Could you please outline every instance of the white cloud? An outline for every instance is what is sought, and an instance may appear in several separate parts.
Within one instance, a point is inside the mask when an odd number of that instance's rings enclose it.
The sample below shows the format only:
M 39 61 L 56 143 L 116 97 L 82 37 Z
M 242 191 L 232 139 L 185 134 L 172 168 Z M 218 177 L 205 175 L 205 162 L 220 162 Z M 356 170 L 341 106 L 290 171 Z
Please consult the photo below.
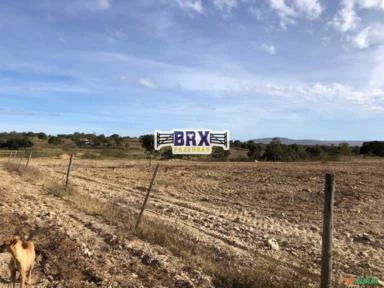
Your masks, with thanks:
M 101 9 L 107 9 L 109 8 L 111 4 L 110 5 L 111 0 L 98 0 L 99 4 Z
M 351 30 L 356 29 L 359 24 L 361 20 L 359 16 L 357 14 L 355 10 L 355 1 L 353 0 L 343 0 L 342 5 L 342 6 L 335 17 L 334 18 L 331 23 L 336 29 L 342 32 L 345 32 Z
M 363 9 L 384 10 L 384 0 L 343 0 L 340 8 L 336 15 L 330 23 L 338 30 L 342 32 L 353 31 L 358 27 L 361 22 L 361 18 L 358 16 L 357 11 Z
M 191 11 L 197 13 L 203 13 L 203 8 L 202 1 L 200 0 L 174 0 L 178 5 L 178 6 L 184 10 L 189 11 Z
M 295 107 L 299 109 L 307 109 L 311 111 L 326 112 L 330 114 L 345 110 L 357 115 L 370 115 L 370 113 L 378 113 L 384 116 L 384 89 L 377 86 L 371 86 L 364 88 L 357 89 L 349 85 L 336 82 L 332 83 L 312 83 L 289 81 L 288 79 L 283 82 L 279 80 L 275 80 L 247 74 L 241 74 L 231 77 L 214 73 L 190 70 L 191 71 L 181 71 L 177 74 L 172 74 L 164 75 L 159 79 L 165 87 L 171 89 L 209 94 L 219 98 L 226 97 L 235 99 L 249 96 L 253 98 L 263 97 L 263 99 L 270 101 L 279 101 Z M 384 82 L 377 73 L 377 79 Z M 381 68 L 384 69 L 384 64 Z
M 274 55 L 276 53 L 276 49 L 274 45 L 272 44 L 263 43 L 261 46 L 261 49 L 267 53 L 271 55 Z
M 319 105 L 324 107 L 327 109 L 348 109 L 360 114 L 365 113 L 384 113 L 384 103 L 383 99 L 384 95 L 384 90 L 379 88 L 370 88 L 362 90 L 357 90 L 350 86 L 334 82 L 336 83 L 322 84 L 324 83 L 287 85 L 273 84 L 269 83 L 265 85 L 266 90 L 265 93 L 269 95 L 283 97 L 288 99 L 293 103 L 307 107 L 311 105 Z
M 305 17 L 311 20 L 319 18 L 323 11 L 323 8 L 318 0 L 268 0 L 270 7 L 277 13 L 281 20 L 280 24 L 284 27 L 288 24 L 292 24 L 295 23 L 295 19 L 301 17 Z
M 367 27 L 362 30 L 356 35 L 351 39 L 353 44 L 357 47 L 362 49 L 367 48 L 368 48 L 373 45 L 377 45 L 384 44 L 384 25 L 380 24 L 375 24 L 377 25 L 372 25 Z
M 321 14 L 323 10 L 323 8 L 320 3 L 316 0 L 297 0 L 293 1 L 293 3 L 296 8 L 296 9 L 300 14 L 304 14 L 307 18 L 311 19 L 315 19 L 319 17 Z
M 260 9 L 254 7 L 250 7 L 249 10 L 250 13 L 255 16 L 255 18 L 259 21 L 261 21 L 263 18 L 263 11 Z
M 158 88 L 157 87 L 153 82 L 152 80 L 145 78 L 141 78 L 139 79 L 138 80 L 138 84 L 144 87 L 152 89 Z
M 356 3 L 363 8 L 375 8 L 384 10 L 384 0 L 356 0 Z
M 360 31 L 354 38 L 353 36 L 352 41 L 356 47 L 363 49 L 364 48 L 368 48 L 370 44 L 369 43 L 369 39 L 368 39 L 371 28 L 372 27 L 368 27 Z
M 236 8 L 238 4 L 238 0 L 213 0 L 213 2 L 214 6 L 220 10 L 225 11 L 229 13 L 230 13 L 232 9 Z
M 284 26 L 288 23 L 294 23 L 294 21 L 292 18 L 296 17 L 297 13 L 290 7 L 286 5 L 285 0 L 269 0 L 270 7 L 274 10 L 275 10 L 281 19 L 282 23 L 281 21 L 282 26 Z

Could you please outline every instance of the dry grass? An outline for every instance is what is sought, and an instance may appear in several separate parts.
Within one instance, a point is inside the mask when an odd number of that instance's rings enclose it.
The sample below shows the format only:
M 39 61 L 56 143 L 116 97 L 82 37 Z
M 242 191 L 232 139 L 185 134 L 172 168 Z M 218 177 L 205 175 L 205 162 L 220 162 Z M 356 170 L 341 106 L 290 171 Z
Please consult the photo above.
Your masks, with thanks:
M 10 163 L 4 163 L 3 165 L 4 169 L 10 173 L 16 173 L 20 176 L 22 176 L 25 180 L 30 181 L 35 181 L 41 179 L 42 176 L 38 168 L 33 167 L 29 166 L 26 167 L 25 165 L 13 163 L 12 162 Z

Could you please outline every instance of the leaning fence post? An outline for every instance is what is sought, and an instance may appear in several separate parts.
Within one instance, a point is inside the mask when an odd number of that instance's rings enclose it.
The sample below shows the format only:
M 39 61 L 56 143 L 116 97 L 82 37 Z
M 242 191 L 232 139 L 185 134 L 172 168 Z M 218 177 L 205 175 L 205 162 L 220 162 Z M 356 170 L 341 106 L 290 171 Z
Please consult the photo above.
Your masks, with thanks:
M 72 165 L 73 155 L 74 154 L 71 154 L 69 163 L 67 171 L 66 178 L 65 188 L 66 190 L 68 186 L 70 173 Z
M 332 252 L 333 230 L 333 208 L 334 204 L 335 182 L 334 173 L 326 173 L 325 178 L 325 189 L 324 208 L 323 223 L 322 246 L 321 283 L 321 288 L 327 288 L 331 287 L 332 261 Z
M 29 165 L 30 160 L 32 156 L 32 150 L 31 150 L 27 161 L 26 164 L 25 168 L 26 167 Z
M 157 172 L 158 172 L 159 164 L 157 164 L 154 171 L 150 184 L 147 190 L 147 193 L 145 198 L 139 215 L 137 220 L 136 227 L 135 225 L 136 229 L 137 229 L 141 221 L 142 216 L 147 202 L 156 176 Z
M 18 163 L 17 170 L 19 170 L 23 157 L 20 157 L 20 159 Z

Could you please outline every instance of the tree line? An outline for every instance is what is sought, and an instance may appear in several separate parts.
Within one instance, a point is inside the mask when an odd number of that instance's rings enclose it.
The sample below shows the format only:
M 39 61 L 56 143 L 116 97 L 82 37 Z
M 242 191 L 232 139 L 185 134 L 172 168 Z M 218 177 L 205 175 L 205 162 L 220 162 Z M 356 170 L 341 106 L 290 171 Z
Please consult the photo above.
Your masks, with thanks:
M 29 148 L 33 146 L 33 142 L 28 138 L 31 137 L 26 134 L 28 133 L 19 133 L 13 132 L 7 133 L 3 132 L 5 133 L 0 133 L 0 148 L 5 149 L 9 149 L 13 150 L 23 148 Z
M 252 161 L 295 161 L 318 160 L 336 160 L 343 156 L 355 156 L 359 155 L 376 156 L 384 157 L 384 141 L 374 141 L 364 142 L 361 147 L 350 147 L 348 143 L 341 143 L 338 145 L 303 145 L 293 144 L 289 145 L 281 143 L 280 138 L 274 138 L 271 142 L 267 144 L 236 140 L 231 141 L 231 148 L 243 149 L 247 150 L 246 157 L 240 158 L 235 160 Z M 0 148 L 7 149 L 20 149 L 33 147 L 35 141 L 39 140 L 47 143 L 53 146 L 69 143 L 80 148 L 111 148 L 126 149 L 129 147 L 127 140 L 133 138 L 113 134 L 107 137 L 103 134 L 87 133 L 81 133 L 77 132 L 70 134 L 49 135 L 42 132 L 4 132 L 0 134 Z M 153 154 L 160 155 L 163 159 L 181 158 L 184 156 L 178 155 L 173 155 L 170 148 L 162 149 L 160 152 L 154 151 L 154 134 L 146 134 L 139 137 L 140 142 L 145 151 L 149 154 Z M 215 160 L 227 160 L 231 152 L 214 146 L 213 153 L 208 157 Z
M 384 141 L 380 141 L 364 142 L 362 147 L 355 146 L 351 147 L 348 143 L 341 143 L 338 145 L 303 145 L 293 144 L 289 145 L 281 143 L 280 138 L 274 138 L 269 144 L 257 143 L 253 141 L 241 141 L 239 140 L 231 141 L 231 148 L 247 149 L 247 157 L 240 158 L 235 160 L 252 161 L 313 161 L 317 160 L 324 161 L 337 160 L 344 156 L 354 156 L 361 155 L 384 156 Z M 139 136 L 139 140 L 147 153 L 158 154 L 163 158 L 167 159 L 174 158 L 184 158 L 180 155 L 173 155 L 171 148 L 165 148 L 158 152 L 154 151 L 154 136 L 150 134 Z M 210 157 L 210 158 L 220 160 L 225 160 L 230 156 L 230 151 L 226 151 L 221 148 L 215 147 Z
M 7 149 L 20 149 L 33 147 L 35 141 L 39 140 L 47 143 L 53 146 L 68 144 L 68 143 L 80 148 L 118 148 L 125 149 L 129 147 L 127 141 L 130 137 L 123 137 L 117 134 L 106 136 L 103 134 L 81 133 L 77 132 L 70 134 L 47 135 L 43 132 L 34 133 L 36 132 L 4 132 L 0 134 L 0 148 Z
M 90 133 L 82 133 L 76 132 L 72 134 L 59 134 L 56 136 L 48 136 L 48 143 L 54 145 L 59 145 L 64 143 L 69 140 L 78 147 L 81 148 L 119 148 L 124 149 L 128 148 L 128 144 L 126 141 L 130 137 L 123 137 L 117 134 L 113 134 L 109 136 L 105 136 L 103 133 L 99 135 Z
M 250 160 L 269 161 L 296 161 L 319 160 L 324 161 L 333 160 L 337 160 L 342 156 L 351 156 L 360 154 L 359 147 L 350 147 L 348 143 L 341 143 L 338 145 L 316 145 L 282 144 L 279 139 L 275 138 L 269 144 L 255 143 L 251 141 L 247 142 L 246 145 L 248 151 L 247 155 Z
M 332 160 L 337 160 L 344 156 L 356 156 L 360 155 L 379 156 L 384 156 L 384 141 L 378 141 L 364 142 L 362 146 L 351 146 L 347 143 L 341 143 L 338 145 L 315 145 L 283 144 L 278 138 L 274 138 L 269 144 L 257 143 L 253 141 L 243 142 L 236 140 L 231 143 L 233 147 L 247 149 L 247 156 L 249 160 L 272 161 L 296 161 L 319 160 L 323 161 Z

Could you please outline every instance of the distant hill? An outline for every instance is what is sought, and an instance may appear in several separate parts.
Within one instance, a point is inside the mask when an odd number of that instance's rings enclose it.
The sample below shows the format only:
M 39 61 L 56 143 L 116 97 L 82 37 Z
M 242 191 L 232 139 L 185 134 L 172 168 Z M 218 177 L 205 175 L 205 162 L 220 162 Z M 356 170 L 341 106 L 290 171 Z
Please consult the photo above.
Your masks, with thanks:
M 273 138 L 279 138 L 282 144 L 291 145 L 291 144 L 308 145 L 324 145 L 328 146 L 333 145 L 337 145 L 341 143 L 347 143 L 351 146 L 362 146 L 362 145 L 364 141 L 357 141 L 339 140 L 329 141 L 310 139 L 299 139 L 301 140 L 281 137 L 276 137 L 272 138 L 267 138 L 251 139 L 256 143 L 262 143 L 267 144 L 271 142 Z

